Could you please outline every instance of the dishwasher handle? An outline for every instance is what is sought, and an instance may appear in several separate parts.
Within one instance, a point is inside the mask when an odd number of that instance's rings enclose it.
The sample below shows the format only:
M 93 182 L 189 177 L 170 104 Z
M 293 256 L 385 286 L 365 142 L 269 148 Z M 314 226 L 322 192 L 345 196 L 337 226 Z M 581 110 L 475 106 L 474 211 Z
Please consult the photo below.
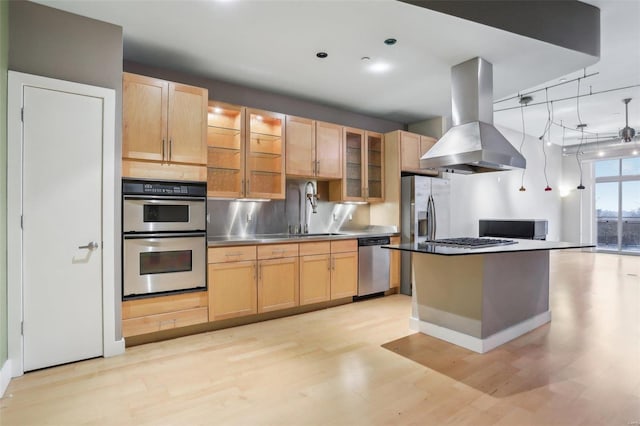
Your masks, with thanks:
M 375 237 L 359 238 L 358 241 L 358 245 L 359 247 L 366 246 L 377 246 L 386 245 L 390 244 L 390 237 L 386 236 L 382 237 Z

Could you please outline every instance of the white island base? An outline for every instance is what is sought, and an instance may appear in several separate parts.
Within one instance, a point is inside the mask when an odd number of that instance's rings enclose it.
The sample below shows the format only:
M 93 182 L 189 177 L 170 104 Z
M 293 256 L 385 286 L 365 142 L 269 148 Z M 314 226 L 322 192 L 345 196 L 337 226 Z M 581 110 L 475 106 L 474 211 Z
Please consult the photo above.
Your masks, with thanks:
M 480 353 L 485 353 L 550 321 L 552 316 L 549 307 L 549 250 L 508 252 L 451 256 L 412 252 L 413 276 L 412 316 L 409 328 Z

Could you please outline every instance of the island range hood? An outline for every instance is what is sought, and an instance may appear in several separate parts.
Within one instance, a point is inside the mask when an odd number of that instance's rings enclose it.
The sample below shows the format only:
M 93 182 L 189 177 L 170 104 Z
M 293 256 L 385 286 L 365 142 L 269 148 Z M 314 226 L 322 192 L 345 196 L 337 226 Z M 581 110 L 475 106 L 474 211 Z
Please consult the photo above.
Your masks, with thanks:
M 420 160 L 420 167 L 465 174 L 508 170 L 526 167 L 526 160 L 513 146 L 493 125 L 493 81 L 492 64 L 481 58 L 477 57 L 452 67 L 451 71 L 452 97 L 452 128 L 443 135 L 439 140 Z

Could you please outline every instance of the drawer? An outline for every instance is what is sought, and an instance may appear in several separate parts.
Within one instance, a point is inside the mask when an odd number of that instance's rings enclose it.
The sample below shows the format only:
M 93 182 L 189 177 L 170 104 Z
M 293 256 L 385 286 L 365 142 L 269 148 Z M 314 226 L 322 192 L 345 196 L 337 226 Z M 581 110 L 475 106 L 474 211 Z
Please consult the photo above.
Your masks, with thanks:
M 298 257 L 298 244 L 269 244 L 267 245 L 262 245 L 258 246 L 257 255 L 258 253 L 258 259 L 268 259 L 290 257 Z
M 358 245 L 357 240 L 341 240 L 331 241 L 331 253 L 349 252 L 358 251 Z
M 194 292 L 148 298 L 124 301 L 122 304 L 122 316 L 123 320 L 151 315 L 183 310 L 208 306 L 208 295 L 205 290 L 200 292 Z
M 322 241 L 318 242 L 299 243 L 299 255 L 301 256 L 323 254 L 330 253 L 330 241 Z
M 256 260 L 256 245 L 251 246 L 236 246 L 228 247 L 208 248 L 208 263 L 216 263 L 237 261 Z
M 122 335 L 126 337 L 181 327 L 208 322 L 208 307 L 201 308 L 190 309 L 173 312 L 134 318 L 123 320 L 122 325 Z

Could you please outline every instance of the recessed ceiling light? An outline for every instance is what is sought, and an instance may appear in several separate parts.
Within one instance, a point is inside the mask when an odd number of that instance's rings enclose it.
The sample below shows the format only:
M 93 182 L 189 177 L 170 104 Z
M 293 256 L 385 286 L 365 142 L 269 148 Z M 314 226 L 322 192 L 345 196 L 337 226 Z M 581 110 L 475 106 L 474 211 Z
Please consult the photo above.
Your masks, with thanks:
M 635 149 L 632 153 L 632 155 L 638 155 L 638 151 L 636 150 Z
M 369 61 L 371 58 L 367 56 L 364 56 L 360 59 L 363 61 Z
M 375 62 L 368 66 L 369 71 L 373 72 L 374 73 L 384 73 L 390 70 L 391 69 L 391 65 L 387 63 L 383 62 Z
M 604 152 L 603 151 L 599 151 L 598 154 L 599 158 L 600 157 L 604 156 Z
M 316 53 L 316 57 L 323 59 L 329 56 L 328 55 L 326 52 L 321 51 Z
M 565 78 L 561 78 L 560 77 L 559 82 L 565 82 L 568 80 Z
M 388 38 L 383 42 L 387 45 L 395 45 L 397 42 L 398 41 L 394 38 Z
M 222 109 L 219 107 L 214 107 L 213 112 L 217 114 L 218 114 L 222 113 Z

